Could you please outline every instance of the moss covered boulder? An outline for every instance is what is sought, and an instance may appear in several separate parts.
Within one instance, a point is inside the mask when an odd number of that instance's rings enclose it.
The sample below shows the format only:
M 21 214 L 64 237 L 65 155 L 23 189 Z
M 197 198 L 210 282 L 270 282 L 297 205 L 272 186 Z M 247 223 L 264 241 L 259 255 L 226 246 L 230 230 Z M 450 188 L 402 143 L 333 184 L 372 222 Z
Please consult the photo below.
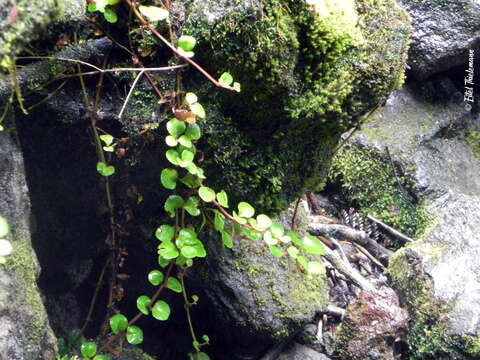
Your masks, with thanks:
M 389 94 L 402 83 L 410 28 L 408 15 L 391 0 L 374 1 L 366 0 L 348 1 L 328 0 L 311 7 L 302 1 L 280 0 L 256 1 L 237 0 L 233 1 L 178 1 L 175 20 L 181 33 L 195 36 L 198 41 L 195 59 L 215 75 L 228 70 L 243 87 L 240 94 L 221 91 L 205 84 L 205 80 L 199 76 L 189 79 L 190 88 L 199 88 L 200 100 L 209 104 L 204 128 L 207 151 L 207 168 L 212 172 L 221 172 L 216 185 L 230 190 L 241 198 L 256 199 L 257 205 L 270 210 L 282 209 L 294 195 L 322 179 L 325 162 L 329 159 L 340 135 L 358 121 L 360 116 L 384 101 Z
M 414 83 L 395 92 L 382 109 L 365 123 L 333 161 L 333 176 L 351 203 L 360 207 L 360 212 L 376 216 L 418 240 L 396 252 L 390 262 L 389 271 L 402 305 L 409 310 L 411 318 L 409 340 L 412 359 L 471 359 L 479 356 L 478 335 L 480 328 L 480 281 L 479 272 L 480 236 L 478 232 L 480 225 L 480 163 L 468 134 L 474 133 L 480 124 L 478 113 L 467 111 L 462 102 L 463 98 L 452 81 L 446 77 L 427 83 Z

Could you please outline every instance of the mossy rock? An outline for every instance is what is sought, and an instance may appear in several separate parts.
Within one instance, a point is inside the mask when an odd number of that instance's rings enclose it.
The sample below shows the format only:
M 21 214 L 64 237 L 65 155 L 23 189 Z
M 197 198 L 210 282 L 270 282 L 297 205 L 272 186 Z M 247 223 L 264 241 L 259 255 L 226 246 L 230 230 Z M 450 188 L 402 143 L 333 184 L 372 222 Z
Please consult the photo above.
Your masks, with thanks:
M 341 133 L 355 124 L 361 115 L 375 107 L 402 83 L 410 28 L 408 15 L 391 0 L 376 1 L 362 0 L 344 2 L 333 0 L 325 2 L 325 9 L 312 12 L 304 2 L 288 0 L 250 1 L 225 2 L 179 1 L 187 17 L 181 32 L 197 37 L 196 60 L 215 75 L 228 70 L 242 86 L 242 92 L 238 94 L 198 85 L 206 81 L 198 75 L 188 79 L 191 88 L 197 88 L 201 101 L 215 105 L 208 108 L 206 120 L 203 125 L 205 136 L 204 142 L 208 147 L 206 168 L 212 172 L 226 172 L 226 176 L 219 177 L 215 186 L 223 187 L 242 198 L 257 199 L 256 205 L 271 211 L 282 209 L 297 194 L 306 187 L 312 187 L 323 179 L 325 164 L 329 159 Z

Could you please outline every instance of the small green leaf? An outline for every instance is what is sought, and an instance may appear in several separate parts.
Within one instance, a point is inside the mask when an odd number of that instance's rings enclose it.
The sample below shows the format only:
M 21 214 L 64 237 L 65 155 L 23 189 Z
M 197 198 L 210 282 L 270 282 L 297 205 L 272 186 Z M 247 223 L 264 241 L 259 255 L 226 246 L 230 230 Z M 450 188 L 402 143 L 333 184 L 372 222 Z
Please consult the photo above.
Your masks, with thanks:
M 152 315 L 155 319 L 163 321 L 167 320 L 170 316 L 171 310 L 169 306 L 165 301 L 161 300 L 160 300 L 156 302 L 152 308 Z
M 127 329 L 126 333 L 126 337 L 128 342 L 133 345 L 137 345 L 143 342 L 143 332 L 139 327 L 135 326 L 129 326 Z
M 3 237 L 7 235 L 9 231 L 9 225 L 7 221 L 4 217 L 0 216 L 0 237 Z
M 160 285 L 163 281 L 164 280 L 164 276 L 163 273 L 158 270 L 152 270 L 148 275 L 148 279 L 151 284 L 155 286 L 156 286 Z
M 179 143 L 184 146 L 188 148 L 191 148 L 193 145 L 189 137 L 185 135 L 182 135 L 178 140 Z
M 299 246 L 301 246 L 302 243 L 301 242 L 298 238 L 295 232 L 294 232 L 290 230 L 290 231 L 287 232 L 287 236 L 289 236 L 290 240 L 295 244 Z
M 194 360 L 210 360 L 210 358 L 207 354 L 203 352 L 199 352 L 197 355 L 196 359 Z
M 198 100 L 198 98 L 196 94 L 191 92 L 187 92 L 185 96 L 185 102 L 189 105 L 191 105 L 197 102 Z
M 197 257 L 197 251 L 196 247 L 192 246 L 183 246 L 181 250 L 182 255 L 186 257 L 187 258 L 192 258 Z
M 249 218 L 253 216 L 255 212 L 254 208 L 248 203 L 246 202 L 240 202 L 238 205 L 239 212 L 238 214 L 240 217 Z
M 234 82 L 233 85 L 234 90 L 237 92 L 241 92 L 241 84 L 237 82 Z
M 271 227 L 272 224 L 272 220 L 268 216 L 264 214 L 261 214 L 256 217 L 257 222 L 257 226 L 260 231 L 263 231 Z
M 165 212 L 166 210 L 169 214 L 170 212 L 171 217 L 175 216 L 175 209 L 178 209 L 183 207 L 184 203 L 183 199 L 181 196 L 175 195 L 170 195 L 167 199 L 164 206 Z
M 148 18 L 149 20 L 154 21 L 160 21 L 164 20 L 168 18 L 169 14 L 168 10 L 159 7 L 153 6 L 139 6 L 138 8 L 141 14 Z
M 193 189 L 197 187 L 198 187 L 198 185 L 195 176 L 189 173 L 184 176 L 184 177 L 180 179 L 181 182 L 188 187 Z
M 10 255 L 13 249 L 11 243 L 7 240 L 4 239 L 0 239 L 0 256 L 5 256 Z
M 111 23 L 115 23 L 119 20 L 118 19 L 117 15 L 115 11 L 109 8 L 106 8 L 104 12 L 104 17 L 107 21 L 107 22 Z
M 158 247 L 158 254 L 162 256 L 165 259 L 169 259 L 167 260 L 173 259 L 178 257 L 179 253 L 175 245 L 171 242 L 165 241 L 167 242 L 162 242 Z
M 217 200 L 220 205 L 225 208 L 228 208 L 228 197 L 225 191 L 223 190 L 216 194 Z
M 103 146 L 103 150 L 106 152 L 114 152 L 114 147 L 112 146 Z
M 302 256 L 298 256 L 296 260 L 297 260 L 298 264 L 300 264 L 303 269 L 307 270 L 308 268 L 308 263 L 306 259 Z
M 309 253 L 314 254 L 321 255 L 325 255 L 325 250 L 323 245 L 320 240 L 310 235 L 306 235 L 302 240 L 300 245 L 303 249 Z
M 200 139 L 201 135 L 201 131 L 199 126 L 196 124 L 192 124 L 187 127 L 185 134 L 187 136 L 192 140 L 196 140 Z
M 296 247 L 292 246 L 291 246 L 287 249 L 287 253 L 294 259 L 297 259 L 299 252 L 299 251 Z
M 158 263 L 160 267 L 165 268 L 170 264 L 170 259 L 167 259 L 163 258 L 160 254 L 158 258 Z M 162 280 L 163 282 L 163 279 Z
M 115 173 L 115 169 L 114 166 L 108 166 L 103 162 L 98 162 L 97 165 L 97 170 L 101 175 L 106 177 L 114 174 Z
M 215 230 L 222 232 L 224 228 L 224 217 L 219 211 L 215 210 L 214 225 Z
M 96 4 L 92 3 L 90 3 L 87 8 L 88 12 L 94 12 L 98 9 L 96 9 Z
M 208 335 L 204 334 L 203 336 L 202 334 L 202 340 L 207 344 L 209 343 L 209 339 L 210 340 Z
M 231 74 L 227 72 L 225 72 L 220 76 L 219 80 L 218 80 L 221 85 L 225 87 L 229 87 L 232 83 L 233 82 L 233 78 Z
M 194 157 L 194 153 L 192 151 L 188 150 L 183 150 L 181 154 L 181 161 L 184 162 L 189 163 L 193 161 Z
M 105 135 L 100 135 L 99 137 L 105 144 L 107 146 L 111 145 L 113 141 L 113 136 L 108 134 L 103 134 Z
M 182 292 L 182 288 L 181 284 L 177 279 L 173 277 L 169 277 L 167 283 L 167 287 L 171 290 L 175 292 L 180 293 Z
M 197 197 L 193 196 L 192 196 L 188 198 L 183 207 L 191 216 L 196 216 L 200 215 L 200 211 L 198 208 L 199 203 L 199 199 Z
M 148 315 L 149 315 L 148 305 L 149 307 L 151 300 L 148 296 L 146 296 L 144 295 L 137 298 L 137 307 L 143 314 Z
M 204 119 L 206 116 L 205 110 L 201 104 L 197 102 L 197 103 L 190 105 L 190 110 L 197 116 L 202 119 Z
M 233 242 L 231 236 L 227 232 L 223 231 L 222 232 L 222 242 L 224 246 L 230 249 L 233 247 Z
M 195 304 L 197 303 L 199 299 L 198 295 L 192 295 L 192 299 L 194 304 Z
M 273 245 L 270 245 L 269 248 L 270 252 L 271 250 L 272 255 L 278 258 L 282 258 L 283 256 L 283 251 L 279 248 Z
M 176 139 L 177 139 L 184 133 L 186 129 L 186 123 L 175 118 L 174 118 L 167 122 L 167 129 L 168 133 Z
M 115 315 L 109 319 L 110 326 L 114 334 L 118 334 L 117 333 L 126 329 L 128 325 L 128 321 L 126 317 L 122 314 L 117 314 Z
M 267 230 L 264 234 L 263 237 L 264 240 L 267 245 L 275 245 L 278 243 L 278 239 L 274 238 L 272 234 L 271 230 Z
M 278 223 L 274 222 L 273 222 L 271 227 L 270 230 L 272 233 L 273 237 L 280 240 L 282 237 L 284 233 L 284 229 L 283 226 Z
M 108 356 L 107 355 L 99 354 L 101 355 L 96 355 L 94 359 L 92 360 L 109 360 Z
M 182 228 L 179 232 L 176 242 L 178 248 L 181 248 L 188 245 L 193 246 L 198 242 L 197 234 L 194 230 L 186 228 Z
M 83 357 L 90 358 L 96 355 L 97 350 L 97 346 L 95 343 L 91 342 L 86 342 L 81 344 L 81 351 Z
M 96 9 L 101 12 L 103 13 L 105 10 L 105 8 L 108 4 L 108 0 L 97 0 L 95 1 L 96 5 Z
M 307 271 L 311 274 L 325 274 L 326 272 L 325 266 L 321 263 L 317 261 L 310 261 L 312 262 L 308 262 L 307 269 Z
M 173 150 L 168 150 L 166 153 L 166 157 L 168 160 L 170 162 L 175 165 L 179 165 L 180 159 L 180 157 L 177 151 Z
M 173 238 L 175 234 L 175 230 L 172 226 L 168 225 L 162 225 L 156 229 L 155 235 L 158 240 L 162 242 L 167 241 L 171 241 Z
M 199 188 L 198 193 L 201 199 L 205 202 L 210 202 L 214 201 L 216 196 L 215 192 L 211 188 L 203 186 Z
M 235 221 L 240 224 L 243 225 L 247 224 L 247 219 L 243 218 L 238 215 L 236 211 L 232 211 L 234 212 L 232 213 Z
M 166 168 L 162 170 L 161 175 L 161 182 L 163 186 L 167 189 L 172 190 L 176 188 L 176 181 L 178 178 L 178 172 L 174 169 L 168 169 Z
M 181 48 L 179 48 L 181 47 L 177 48 L 178 54 L 181 56 L 188 58 L 190 58 L 194 56 L 194 52 L 192 51 L 185 51 Z
M 258 232 L 258 231 L 245 228 L 242 228 L 242 233 L 248 237 L 246 238 L 248 238 L 253 241 L 258 241 L 262 239 L 262 233 Z
M 173 136 L 169 135 L 165 137 L 165 141 L 168 146 L 172 147 L 177 146 L 178 142 Z
M 178 40 L 178 46 L 183 50 L 187 52 L 192 51 L 196 44 L 196 40 L 194 37 L 187 35 L 182 35 Z

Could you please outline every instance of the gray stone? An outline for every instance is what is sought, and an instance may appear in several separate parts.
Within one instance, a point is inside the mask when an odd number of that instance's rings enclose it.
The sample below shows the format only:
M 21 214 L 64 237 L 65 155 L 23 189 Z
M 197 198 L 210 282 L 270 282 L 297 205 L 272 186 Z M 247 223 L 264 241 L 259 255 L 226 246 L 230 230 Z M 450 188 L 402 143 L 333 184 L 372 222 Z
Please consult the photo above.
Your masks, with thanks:
M 476 0 L 445 0 L 439 1 L 399 0 L 399 4 L 408 11 L 412 19 L 413 31 L 408 63 L 412 70 L 412 75 L 419 79 L 424 79 L 434 74 L 468 62 L 468 49 L 475 49 L 480 50 L 480 2 Z
M 40 269 L 37 259 L 31 244 L 29 223 L 30 211 L 30 203 L 23 165 L 23 160 L 12 124 L 4 121 L 3 125 L 9 130 L 0 131 L 0 214 L 6 218 L 10 225 L 10 234 L 6 236 L 13 246 L 13 252 L 7 258 L 5 265 L 0 265 L 0 360 L 54 360 L 56 348 L 56 339 L 50 327 L 46 312 L 36 282 Z
M 330 358 L 325 355 L 318 352 L 306 346 L 296 343 L 294 343 L 292 347 L 283 353 L 279 355 L 278 360 L 330 360 Z

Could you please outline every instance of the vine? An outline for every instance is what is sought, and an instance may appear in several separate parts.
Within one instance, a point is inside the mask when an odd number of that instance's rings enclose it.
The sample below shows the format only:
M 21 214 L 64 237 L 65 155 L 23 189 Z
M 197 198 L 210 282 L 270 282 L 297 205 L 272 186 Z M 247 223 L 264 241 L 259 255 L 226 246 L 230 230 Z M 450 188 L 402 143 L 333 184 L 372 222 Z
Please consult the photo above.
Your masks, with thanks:
M 135 324 L 143 316 L 151 316 L 160 321 L 167 321 L 172 313 L 169 304 L 160 298 L 166 288 L 183 296 L 188 326 L 192 340 L 192 351 L 188 356 L 193 360 L 210 360 L 203 348 L 210 343 L 207 335 L 197 336 L 191 316 L 191 310 L 198 302 L 198 295 L 189 296 L 184 279 L 185 270 L 193 266 L 195 260 L 207 257 L 207 251 L 198 234 L 206 222 L 218 233 L 224 246 L 232 249 L 234 241 L 242 240 L 260 242 L 277 258 L 289 257 L 295 260 L 299 269 L 306 274 L 325 274 L 325 268 L 321 262 L 309 260 L 307 254 L 325 255 L 325 250 L 319 239 L 310 235 L 299 237 L 294 230 L 294 218 L 292 222 L 292 230 L 288 230 L 265 214 L 256 214 L 254 207 L 245 201 L 239 202 L 231 213 L 228 194 L 223 190 L 217 191 L 207 186 L 207 176 L 201 167 L 196 145 L 202 135 L 201 128 L 197 123 L 206 117 L 205 110 L 196 94 L 182 89 L 180 76 L 177 72 L 177 87 L 169 118 L 165 125 L 167 134 L 164 140 L 167 147 L 165 156 L 171 167 L 161 170 L 160 179 L 163 187 L 171 192 L 164 204 L 164 210 L 172 221 L 158 227 L 154 234 L 158 242 L 158 269 L 154 269 L 147 275 L 149 283 L 157 288 L 153 296 L 141 295 L 137 300 L 138 313 L 130 319 L 120 312 L 113 314 L 115 298 L 113 294 L 116 287 L 115 279 L 119 277 L 117 261 L 121 249 L 116 240 L 117 235 L 114 206 L 109 178 L 117 172 L 110 156 L 121 142 L 98 128 L 96 117 L 104 76 L 107 72 L 120 71 L 133 71 L 137 73 L 119 114 L 121 118 L 137 83 L 143 75 L 151 82 L 158 95 L 161 95 L 147 72 L 173 70 L 190 65 L 216 86 L 231 91 L 240 92 L 241 87 L 227 71 L 217 80 L 193 60 L 196 38 L 183 34 L 173 43 L 173 32 L 169 22 L 169 0 L 159 6 L 138 6 L 133 0 L 124 0 L 132 16 L 172 51 L 176 65 L 154 68 L 144 68 L 133 51 L 126 50 L 134 57 L 135 68 L 106 69 L 107 56 L 102 68 L 76 60 L 79 79 L 90 118 L 93 137 L 98 159 L 96 169 L 103 179 L 111 229 L 110 240 L 111 253 L 101 274 L 83 330 L 90 319 L 98 290 L 104 280 L 106 270 L 110 267 L 110 286 L 107 321 L 107 340 L 100 346 L 93 342 L 82 342 L 80 350 L 84 359 L 108 360 L 108 353 L 119 355 L 124 339 L 133 346 L 143 342 L 143 330 Z M 121 5 L 121 0 L 98 0 L 89 2 L 89 12 L 100 11 L 108 22 L 115 22 L 119 19 L 114 8 Z M 100 73 L 95 100 L 91 107 L 83 76 Z M 161 21 L 167 25 L 171 40 L 170 42 L 150 24 Z M 92 66 L 95 71 L 81 73 L 80 65 Z M 56 359 L 67 360 L 69 355 L 61 354 Z M 56 58 L 65 61 L 74 61 L 70 59 Z

